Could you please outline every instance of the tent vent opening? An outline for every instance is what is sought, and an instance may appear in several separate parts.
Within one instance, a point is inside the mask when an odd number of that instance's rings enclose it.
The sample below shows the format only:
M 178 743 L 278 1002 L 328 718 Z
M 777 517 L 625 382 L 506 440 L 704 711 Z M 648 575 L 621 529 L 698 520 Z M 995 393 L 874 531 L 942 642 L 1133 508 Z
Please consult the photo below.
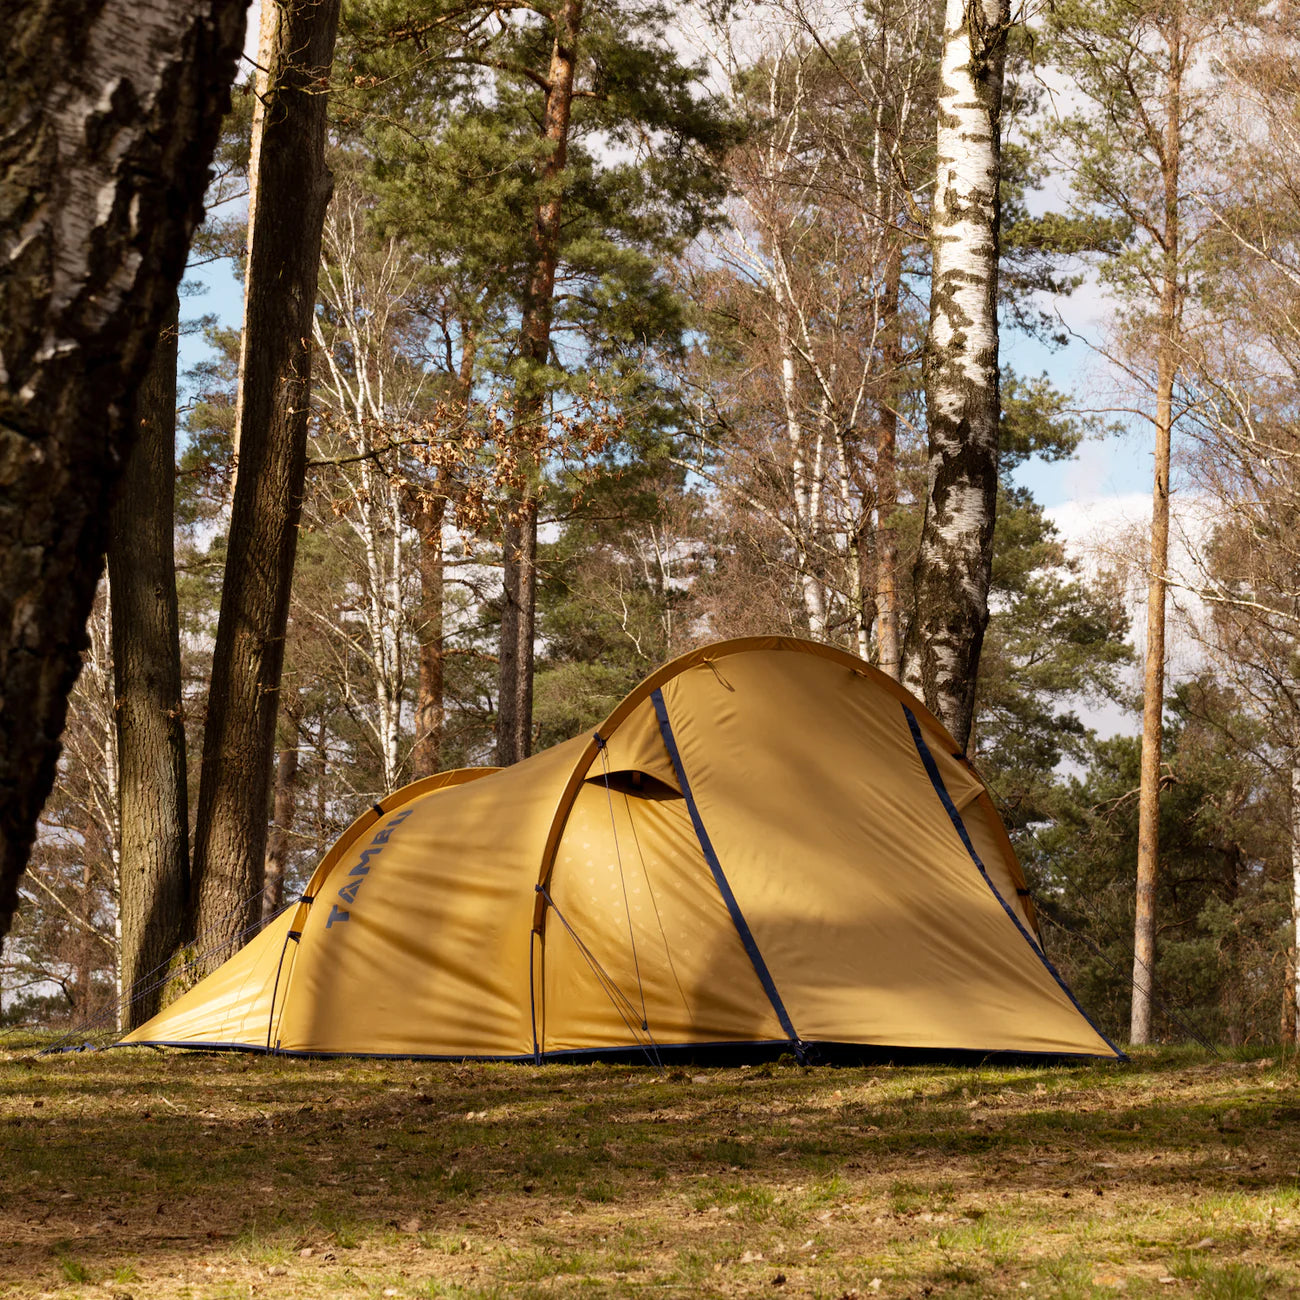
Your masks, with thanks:
M 672 785 L 649 773 L 636 769 L 626 769 L 604 773 L 598 773 L 587 778 L 588 783 L 604 788 L 608 785 L 610 791 L 648 800 L 661 800 L 682 799 L 682 793 Z

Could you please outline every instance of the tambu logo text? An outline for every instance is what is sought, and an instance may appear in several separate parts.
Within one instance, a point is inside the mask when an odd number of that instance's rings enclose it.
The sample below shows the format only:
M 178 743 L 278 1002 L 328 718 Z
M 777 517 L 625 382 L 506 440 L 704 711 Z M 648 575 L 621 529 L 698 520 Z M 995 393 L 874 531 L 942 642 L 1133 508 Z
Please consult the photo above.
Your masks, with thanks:
M 350 869 L 347 881 L 337 892 L 337 896 L 349 909 L 355 902 L 358 891 L 370 873 L 372 860 L 379 854 L 387 843 L 394 829 L 415 810 L 408 807 L 391 818 L 373 838 L 368 846 L 362 851 L 359 862 Z M 326 924 L 327 929 L 337 922 L 350 921 L 350 911 L 335 902 Z

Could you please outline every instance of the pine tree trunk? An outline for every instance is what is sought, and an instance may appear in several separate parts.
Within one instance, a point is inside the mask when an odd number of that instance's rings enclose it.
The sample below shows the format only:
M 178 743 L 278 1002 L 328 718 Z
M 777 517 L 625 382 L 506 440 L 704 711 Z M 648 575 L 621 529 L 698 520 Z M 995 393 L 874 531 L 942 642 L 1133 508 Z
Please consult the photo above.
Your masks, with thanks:
M 280 750 L 276 767 L 272 826 L 269 834 L 265 868 L 265 891 L 262 897 L 262 921 L 266 922 L 277 914 L 283 905 L 285 878 L 289 854 L 290 840 L 296 813 L 299 760 L 299 734 L 300 712 L 297 705 L 285 709 L 285 724 L 289 730 L 288 743 Z
M 419 506 L 415 524 L 419 537 L 419 570 L 421 586 L 421 614 L 418 637 L 419 649 L 419 672 L 415 712 L 415 742 L 412 753 L 412 775 L 415 780 L 441 771 L 443 733 L 445 725 L 444 683 L 445 675 L 445 640 L 444 607 L 445 581 L 442 531 L 446 515 L 445 472 L 440 470 L 432 491 Z M 456 384 L 456 395 L 468 421 L 472 398 L 477 352 L 477 329 L 467 322 L 461 322 L 461 357 Z
M 150 367 L 139 389 L 137 442 L 127 458 L 111 517 L 108 558 L 112 595 L 112 636 L 120 821 L 119 912 L 121 927 L 120 973 L 126 1000 L 121 1028 L 135 1028 L 161 1009 L 162 990 L 156 973 L 180 945 L 189 890 L 188 798 L 173 530 L 175 431 L 179 301 L 174 301 Z
M 242 41 L 245 0 L 98 0 L 9 0 L 0 27 L 0 371 L 0 821 L 0 942 L 9 929 L 40 810 L 53 782 L 68 693 L 76 677 L 106 541 L 111 494 L 134 434 L 133 399 L 184 266 L 190 236 L 202 215 L 202 196 Z
M 1164 192 L 1163 272 L 1159 307 L 1153 498 L 1148 570 L 1147 641 L 1145 655 L 1133 976 L 1130 1041 L 1137 1046 L 1150 1042 L 1155 949 L 1166 627 L 1166 582 L 1170 521 L 1170 488 L 1173 393 L 1180 356 L 1179 326 L 1181 315 L 1179 272 L 1181 255 L 1179 210 L 1181 147 L 1181 33 L 1175 9 L 1166 37 L 1169 59 L 1166 76 L 1164 146 L 1161 167 Z
M 273 55 L 261 75 L 264 115 L 256 152 L 259 184 L 250 231 L 245 307 L 245 364 L 240 377 L 238 463 L 205 732 L 191 895 L 195 933 L 203 936 L 205 949 L 224 944 L 213 960 L 229 955 L 259 923 L 273 752 L 290 589 L 304 484 L 310 376 L 310 338 L 324 217 L 333 184 L 325 161 L 326 93 L 339 13 L 339 0 L 264 0 L 277 11 Z
M 1145 654 L 1142 740 L 1139 797 L 1139 820 L 1130 1042 L 1139 1046 L 1150 1042 L 1152 988 L 1155 959 L 1156 904 L 1164 684 L 1166 580 L 1169 528 L 1169 489 L 1173 369 L 1171 358 L 1162 353 L 1158 383 L 1154 488 L 1148 576 L 1147 642 Z
M 1000 120 L 1009 0 L 947 0 L 938 112 L 936 189 L 932 222 L 933 261 L 930 320 L 924 358 L 929 444 L 929 484 L 914 577 L 913 609 L 903 652 L 903 679 L 945 723 L 960 747 L 966 747 L 977 669 L 987 620 L 997 488 L 999 412 L 997 305 L 999 241 Z
M 497 764 L 504 767 L 528 757 L 531 751 L 536 586 L 537 502 L 531 495 L 515 506 L 515 517 L 507 521 L 503 529 L 504 589 L 498 676 Z
M 444 561 L 442 540 L 445 500 L 439 497 L 426 502 L 415 521 L 419 537 L 419 572 L 421 588 L 421 614 L 419 626 L 419 670 L 415 714 L 415 742 L 412 753 L 412 776 L 415 780 L 440 771 L 444 721 Z
M 522 311 L 520 331 L 521 373 L 515 389 L 514 413 L 517 435 L 527 444 L 540 445 L 539 427 L 545 414 L 545 389 L 541 372 L 549 360 L 554 288 L 558 262 L 569 125 L 584 0 L 562 0 L 555 17 L 555 35 L 548 76 L 542 135 L 548 151 L 539 179 L 541 198 L 537 206 L 532 235 L 532 266 Z M 503 592 L 498 681 L 497 762 L 503 766 L 522 760 L 531 753 L 536 585 L 537 499 L 530 488 L 503 530 Z M 529 466 L 535 474 L 541 466 Z

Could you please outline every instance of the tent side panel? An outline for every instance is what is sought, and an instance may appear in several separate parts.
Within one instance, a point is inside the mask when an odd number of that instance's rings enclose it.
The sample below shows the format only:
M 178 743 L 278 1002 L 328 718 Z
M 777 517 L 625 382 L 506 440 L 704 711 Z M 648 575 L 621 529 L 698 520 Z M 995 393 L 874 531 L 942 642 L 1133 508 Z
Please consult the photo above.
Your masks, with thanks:
M 292 948 L 289 931 L 298 909 L 291 906 L 277 917 L 230 960 L 143 1025 L 121 1040 L 123 1044 L 178 1044 L 235 1046 L 266 1049 L 272 1015 L 272 999 L 286 946 Z
M 501 1057 L 527 1055 L 533 1050 L 529 991 L 530 936 L 537 865 L 559 792 L 584 745 L 577 739 L 491 776 L 417 799 L 378 820 L 319 885 L 309 911 L 279 1027 L 279 1046 L 296 1051 Z
M 546 918 L 543 1047 L 548 1052 L 657 1043 L 767 1042 L 784 1036 L 750 964 L 701 853 L 683 799 L 642 799 L 618 790 L 608 792 L 595 780 L 585 783 L 569 815 L 549 887 L 556 909 Z
M 1113 1055 L 1011 920 L 973 863 L 934 791 L 897 697 L 847 666 L 817 656 L 757 651 L 685 671 L 662 688 L 687 777 L 724 869 L 801 1038 L 922 1047 Z

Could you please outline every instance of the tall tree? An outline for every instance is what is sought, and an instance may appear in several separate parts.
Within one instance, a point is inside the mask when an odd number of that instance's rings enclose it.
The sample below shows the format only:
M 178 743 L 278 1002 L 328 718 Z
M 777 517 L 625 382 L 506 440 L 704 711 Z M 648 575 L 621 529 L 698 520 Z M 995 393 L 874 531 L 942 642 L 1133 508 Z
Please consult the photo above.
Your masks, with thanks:
M 1149 1041 L 1156 930 L 1156 885 L 1159 857 L 1161 758 L 1165 685 L 1165 624 L 1170 516 L 1171 449 L 1176 417 L 1176 387 L 1188 344 L 1185 309 L 1206 221 L 1196 197 L 1197 172 L 1215 152 L 1218 141 L 1206 114 L 1211 90 L 1198 65 L 1231 16 L 1206 0 L 1069 0 L 1053 7 L 1046 21 L 1049 52 L 1072 82 L 1079 106 L 1059 119 L 1046 138 L 1071 169 L 1076 203 L 1087 212 L 1111 217 L 1132 235 L 1127 249 L 1104 264 L 1101 271 L 1124 309 L 1116 352 L 1125 371 L 1138 377 L 1150 404 L 1146 412 L 1154 431 L 1154 471 L 1151 530 L 1147 561 L 1147 630 L 1145 654 L 1131 1041 L 1140 1045 Z
M 774 617 L 817 639 L 841 640 L 868 658 L 874 641 L 882 665 L 897 675 L 897 542 L 900 460 L 911 460 L 897 438 L 900 419 L 905 430 L 917 354 L 913 284 L 921 278 L 924 217 L 914 194 L 933 148 L 933 82 L 936 50 L 927 3 L 884 1 L 837 14 L 833 23 L 805 10 L 739 31 L 720 21 L 711 57 L 727 75 L 727 94 L 751 122 L 751 132 L 728 155 L 728 223 L 687 262 L 700 323 L 685 382 L 693 388 L 694 472 L 715 484 L 735 540 L 726 563 L 759 578 L 783 609 L 778 614 L 752 598 L 723 617 L 726 627 L 771 625 Z M 819 30 L 847 23 L 851 31 L 830 41 Z M 785 585 L 798 591 L 797 605 L 786 609 Z
M 245 0 L 181 0 L 167 5 L 105 0 L 89 9 L 79 0 L 23 0 L 8 7 L 0 34 L 0 56 L 6 71 L 0 91 L 0 416 L 0 802 L 0 941 L 8 931 L 40 808 L 52 785 L 69 690 L 78 672 L 87 619 L 102 564 L 111 494 L 134 433 L 133 399 L 184 266 L 242 39 Z
M 1197 461 L 1198 477 L 1222 512 L 1213 550 L 1226 541 L 1227 563 L 1206 568 L 1218 579 L 1202 587 L 1228 636 L 1219 638 L 1225 663 L 1265 731 L 1284 787 L 1289 784 L 1290 908 L 1286 985 L 1281 1014 L 1283 1041 L 1300 1041 L 1300 540 L 1300 423 L 1295 419 L 1300 388 L 1300 144 L 1295 62 L 1300 26 L 1293 8 L 1272 9 L 1249 37 L 1235 42 L 1221 66 L 1231 96 L 1227 121 L 1233 162 L 1212 204 L 1230 271 L 1216 318 L 1223 323 L 1211 346 L 1198 350 L 1198 377 L 1211 394 L 1209 455 Z M 1235 562 L 1242 548 L 1246 564 Z
M 475 238 L 456 237 L 450 251 L 492 268 L 514 311 L 515 329 L 491 361 L 509 388 L 510 422 L 492 451 L 518 467 L 516 498 L 503 507 L 501 523 L 503 569 L 497 711 L 498 761 L 514 762 L 530 752 L 535 609 L 537 514 L 547 465 L 539 447 L 562 414 L 555 409 L 599 366 L 618 370 L 620 359 L 682 324 L 653 256 L 698 232 L 718 191 L 709 155 L 729 134 L 728 123 L 699 91 L 702 69 L 683 64 L 667 38 L 674 5 L 656 0 L 617 4 L 602 0 L 445 6 L 429 0 L 414 19 L 405 6 L 373 0 L 382 37 L 371 35 L 370 46 L 397 43 L 400 54 L 379 69 L 380 92 L 398 76 L 411 89 L 401 110 L 409 119 L 418 87 L 440 80 L 447 102 L 456 102 L 465 130 L 424 119 L 413 123 L 419 145 L 381 170 L 406 173 L 399 190 L 435 163 L 454 164 L 458 190 L 476 198 Z M 463 147 L 456 157 L 444 156 L 440 141 L 453 135 Z M 409 48 L 422 40 L 436 47 L 428 53 Z
M 259 892 L 265 857 L 271 774 L 285 635 L 305 471 L 310 373 L 310 338 L 324 217 L 333 184 L 325 159 L 326 94 L 338 23 L 339 0 L 265 0 L 250 174 L 256 178 L 248 240 L 244 328 L 236 434 L 236 466 L 225 575 L 209 691 L 191 886 L 192 929 L 210 943 L 238 943 L 261 919 Z
M 1010 0 L 947 0 L 940 77 L 935 190 L 931 221 L 933 255 L 930 320 L 924 357 L 929 454 L 928 493 L 913 577 L 913 605 L 903 650 L 902 680 L 941 718 L 963 750 L 969 738 L 978 663 L 987 622 L 998 477 L 999 372 L 997 323 L 1003 82 L 1010 17 Z
M 122 1027 L 135 1027 L 154 1015 L 161 1005 L 161 982 L 156 975 L 182 941 L 189 882 L 189 816 L 173 527 L 179 302 L 175 300 L 139 393 L 137 409 L 139 428 L 135 445 L 128 456 L 111 518 L 108 561 L 112 595 L 112 637 L 119 799 L 119 846 L 120 972 L 124 997 Z
M 1280 820 L 1259 813 L 1277 805 L 1286 788 L 1254 760 L 1248 738 L 1251 722 L 1237 713 L 1234 695 L 1211 673 L 1172 692 L 1166 727 L 1166 761 L 1173 776 L 1161 805 L 1163 868 L 1158 884 L 1162 932 L 1156 971 L 1163 1007 L 1174 1014 L 1167 1031 L 1180 1037 L 1188 1027 L 1209 1039 L 1236 1043 L 1275 1041 L 1277 996 L 1283 983 L 1278 939 L 1284 900 Z M 1094 743 L 1086 770 L 1062 783 L 1049 819 L 1040 815 L 1040 832 L 1020 847 L 1053 958 L 1080 999 L 1106 1024 L 1122 1026 L 1131 1009 L 1127 938 L 1134 907 L 1131 871 L 1140 811 L 1133 796 L 1140 770 L 1140 739 L 1121 735 Z
M 531 235 L 530 264 L 520 324 L 520 368 L 513 400 L 515 427 L 525 443 L 536 438 L 545 415 L 546 385 L 542 374 L 550 358 L 553 305 L 563 212 L 564 184 L 584 0 L 561 0 L 553 15 L 554 35 L 540 123 L 544 150 Z M 537 500 L 533 491 L 527 491 L 508 513 L 503 531 L 503 602 L 500 639 L 498 691 L 497 764 L 505 766 L 527 757 L 531 751 L 537 575 Z
M 1197 402 L 1189 414 L 1197 439 L 1187 460 L 1198 492 L 1209 503 L 1213 529 L 1189 548 L 1197 569 L 1187 578 L 1209 613 L 1197 622 L 1221 679 L 1231 684 L 1256 729 L 1255 752 L 1282 794 L 1264 808 L 1275 810 L 1285 840 L 1291 912 L 1285 946 L 1288 970 L 1281 1017 L 1284 1040 L 1295 1042 L 1300 1014 L 1295 955 L 1300 944 L 1300 426 L 1296 414 L 1300 400 L 1300 132 L 1296 111 L 1295 51 L 1299 35 L 1294 14 L 1285 9 L 1270 14 L 1221 53 L 1215 117 L 1229 139 L 1227 167 L 1208 178 L 1200 199 L 1214 215 L 1214 257 L 1229 269 L 1218 284 L 1188 362 Z

